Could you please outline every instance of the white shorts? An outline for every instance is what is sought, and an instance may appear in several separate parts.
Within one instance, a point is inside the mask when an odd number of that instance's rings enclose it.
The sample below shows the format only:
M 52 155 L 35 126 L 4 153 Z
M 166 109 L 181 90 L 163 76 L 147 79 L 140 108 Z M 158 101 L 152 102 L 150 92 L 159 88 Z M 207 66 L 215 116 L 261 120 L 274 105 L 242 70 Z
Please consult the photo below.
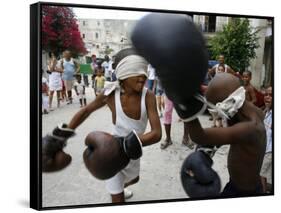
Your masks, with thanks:
M 129 164 L 122 170 L 116 174 L 116 175 L 111 178 L 106 180 L 106 188 L 110 194 L 119 194 L 123 192 L 124 188 L 124 184 L 127 183 L 132 180 L 139 176 L 140 170 L 140 159 L 136 159 L 138 160 L 130 160 Z

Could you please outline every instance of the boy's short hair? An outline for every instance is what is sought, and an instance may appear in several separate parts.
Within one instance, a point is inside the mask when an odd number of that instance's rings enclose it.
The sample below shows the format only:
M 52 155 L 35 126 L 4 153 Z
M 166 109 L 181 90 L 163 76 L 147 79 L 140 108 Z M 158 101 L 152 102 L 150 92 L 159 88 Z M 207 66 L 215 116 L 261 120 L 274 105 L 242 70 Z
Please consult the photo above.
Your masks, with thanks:
M 247 70 L 242 72 L 245 73 L 249 75 L 251 77 L 252 76 L 252 72 Z

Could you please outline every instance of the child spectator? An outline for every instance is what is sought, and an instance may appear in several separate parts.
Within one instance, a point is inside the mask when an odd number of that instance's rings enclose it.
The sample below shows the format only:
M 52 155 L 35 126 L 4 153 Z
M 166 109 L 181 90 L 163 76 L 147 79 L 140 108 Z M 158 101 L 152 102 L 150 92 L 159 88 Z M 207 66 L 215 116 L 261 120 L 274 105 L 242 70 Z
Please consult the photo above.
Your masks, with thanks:
M 255 104 L 257 100 L 256 98 L 255 89 L 251 84 L 250 82 L 251 80 L 252 73 L 249 71 L 244 71 L 242 77 L 243 82 L 245 90 L 246 90 L 246 100 L 252 102 L 254 104 Z
M 101 66 L 103 69 L 104 73 L 104 77 L 105 77 L 107 81 L 112 81 L 112 62 L 107 54 L 106 56 L 105 54 L 105 60 L 101 65 Z
M 60 65 L 57 60 L 57 56 L 56 53 L 50 53 L 50 58 L 48 63 L 49 79 L 49 110 L 52 111 L 53 109 L 52 107 L 53 97 L 56 91 L 57 101 L 57 108 L 61 107 L 60 106 L 61 94 L 62 88 L 63 90 L 62 85 L 61 75 L 63 70 L 61 69 Z
M 221 64 L 219 64 L 217 68 L 217 73 L 220 73 L 225 72 L 225 66 Z
M 98 96 L 102 91 L 103 90 L 106 78 L 103 76 L 101 71 L 100 68 L 97 72 L 97 76 L 95 78 L 95 95 Z
M 77 80 L 74 84 L 74 88 L 77 95 L 78 97 L 79 95 L 80 107 L 83 107 L 83 102 L 85 107 L 87 104 L 85 94 L 85 85 L 81 80 L 81 75 L 77 74 L 79 75 L 76 75 L 76 80 Z

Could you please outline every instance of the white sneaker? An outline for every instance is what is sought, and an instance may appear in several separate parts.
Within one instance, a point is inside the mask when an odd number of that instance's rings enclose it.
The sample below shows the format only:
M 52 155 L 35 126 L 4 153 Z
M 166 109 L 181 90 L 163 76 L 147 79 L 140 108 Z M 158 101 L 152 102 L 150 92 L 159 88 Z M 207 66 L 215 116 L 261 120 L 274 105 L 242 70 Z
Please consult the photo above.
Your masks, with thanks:
M 133 196 L 133 192 L 130 190 L 126 188 L 124 190 L 124 195 L 125 199 L 129 199 L 130 198 Z

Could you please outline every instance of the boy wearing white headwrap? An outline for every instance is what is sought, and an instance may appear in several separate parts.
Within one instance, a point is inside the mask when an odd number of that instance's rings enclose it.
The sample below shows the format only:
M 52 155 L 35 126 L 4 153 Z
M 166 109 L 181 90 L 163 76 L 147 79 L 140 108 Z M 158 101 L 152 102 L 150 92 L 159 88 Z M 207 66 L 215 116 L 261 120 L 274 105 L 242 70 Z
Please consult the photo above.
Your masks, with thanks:
M 113 82 L 106 82 L 104 91 L 92 102 L 78 112 L 69 123 L 68 128 L 74 129 L 78 126 L 94 111 L 106 105 L 108 106 L 112 113 L 112 122 L 114 126 L 112 135 L 125 136 L 134 129 L 136 131 L 142 143 L 142 146 L 151 145 L 161 140 L 161 126 L 157 111 L 155 95 L 144 87 L 147 76 L 147 62 L 143 58 L 128 51 L 128 53 L 124 50 L 119 52 L 122 55 L 121 60 L 117 62 L 116 73 L 117 81 Z M 117 173 L 116 175 L 106 181 L 106 187 L 112 198 L 112 202 L 124 202 L 126 198 L 132 196 L 132 192 L 124 190 L 124 188 L 139 181 L 140 163 L 140 159 L 137 160 L 131 160 L 126 168 Z M 151 131 L 145 132 L 148 120 L 151 127 Z

